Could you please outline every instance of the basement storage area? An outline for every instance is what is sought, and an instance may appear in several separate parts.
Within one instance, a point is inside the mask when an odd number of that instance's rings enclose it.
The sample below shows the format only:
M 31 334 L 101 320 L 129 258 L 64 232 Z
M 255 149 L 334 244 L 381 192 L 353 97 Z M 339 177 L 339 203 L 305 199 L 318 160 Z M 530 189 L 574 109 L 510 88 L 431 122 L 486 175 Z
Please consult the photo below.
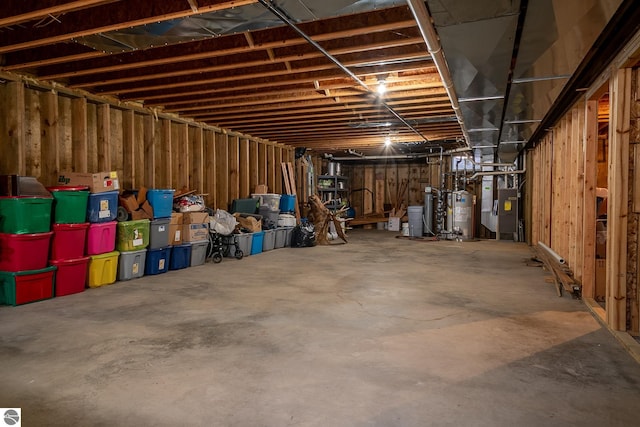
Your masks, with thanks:
M 531 426 L 635 426 L 640 422 L 640 298 L 638 291 L 639 152 L 640 8 L 634 0 L 327 1 L 255 0 L 51 0 L 27 3 L 11 0 L 0 5 L 0 353 L 2 425 L 422 426 L 426 425 Z

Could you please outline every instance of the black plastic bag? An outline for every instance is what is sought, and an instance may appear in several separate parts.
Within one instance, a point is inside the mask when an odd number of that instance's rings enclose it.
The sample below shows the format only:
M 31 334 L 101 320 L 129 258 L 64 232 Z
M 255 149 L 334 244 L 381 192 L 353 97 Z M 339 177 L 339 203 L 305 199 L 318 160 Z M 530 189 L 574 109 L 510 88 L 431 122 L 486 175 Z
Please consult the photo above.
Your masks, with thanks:
M 294 228 L 292 232 L 292 242 L 291 247 L 311 247 L 316 245 L 316 238 L 314 226 L 311 222 L 304 222 Z

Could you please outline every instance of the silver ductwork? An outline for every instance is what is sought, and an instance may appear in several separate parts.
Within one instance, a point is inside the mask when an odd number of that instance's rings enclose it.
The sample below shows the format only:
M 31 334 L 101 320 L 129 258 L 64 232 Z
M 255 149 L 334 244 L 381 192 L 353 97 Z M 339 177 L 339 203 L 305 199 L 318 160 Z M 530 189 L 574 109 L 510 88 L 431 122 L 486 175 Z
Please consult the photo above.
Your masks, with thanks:
M 412 12 L 427 46 L 427 48 L 432 57 L 444 86 L 461 129 L 467 146 L 470 146 L 470 141 L 462 114 L 449 69 L 439 39 L 432 22 L 431 18 L 423 0 L 407 0 L 409 7 Z

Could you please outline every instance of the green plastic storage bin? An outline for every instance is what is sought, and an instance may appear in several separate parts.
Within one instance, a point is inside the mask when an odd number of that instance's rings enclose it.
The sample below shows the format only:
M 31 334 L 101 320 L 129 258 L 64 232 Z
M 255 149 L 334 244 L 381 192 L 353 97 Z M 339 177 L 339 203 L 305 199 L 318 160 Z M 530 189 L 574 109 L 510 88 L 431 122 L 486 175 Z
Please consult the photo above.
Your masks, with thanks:
M 67 224 L 84 223 L 86 219 L 87 206 L 89 194 L 88 187 L 80 187 L 58 186 L 46 188 L 52 193 L 54 199 L 53 208 L 53 222 L 60 224 Z
M 118 221 L 116 235 L 116 250 L 121 252 L 124 251 L 128 252 L 132 251 L 136 251 L 147 248 L 149 244 L 150 228 L 150 221 L 147 219 L 143 219 L 139 220 L 119 222 Z
M 52 198 L 28 197 L 26 196 L 22 197 L 18 196 L 16 197 L 0 197 L 0 232 L 12 234 L 25 234 L 49 232 L 51 227 Z

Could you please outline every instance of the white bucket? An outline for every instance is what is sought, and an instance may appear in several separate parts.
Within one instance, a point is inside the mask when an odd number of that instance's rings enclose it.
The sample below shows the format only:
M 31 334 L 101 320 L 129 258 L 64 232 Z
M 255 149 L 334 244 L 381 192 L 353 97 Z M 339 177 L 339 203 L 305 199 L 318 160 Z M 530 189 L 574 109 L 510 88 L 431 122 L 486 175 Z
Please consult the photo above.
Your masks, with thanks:
M 407 222 L 403 222 L 402 225 L 402 235 L 404 236 L 408 236 L 410 235 L 409 230 L 409 223 Z

